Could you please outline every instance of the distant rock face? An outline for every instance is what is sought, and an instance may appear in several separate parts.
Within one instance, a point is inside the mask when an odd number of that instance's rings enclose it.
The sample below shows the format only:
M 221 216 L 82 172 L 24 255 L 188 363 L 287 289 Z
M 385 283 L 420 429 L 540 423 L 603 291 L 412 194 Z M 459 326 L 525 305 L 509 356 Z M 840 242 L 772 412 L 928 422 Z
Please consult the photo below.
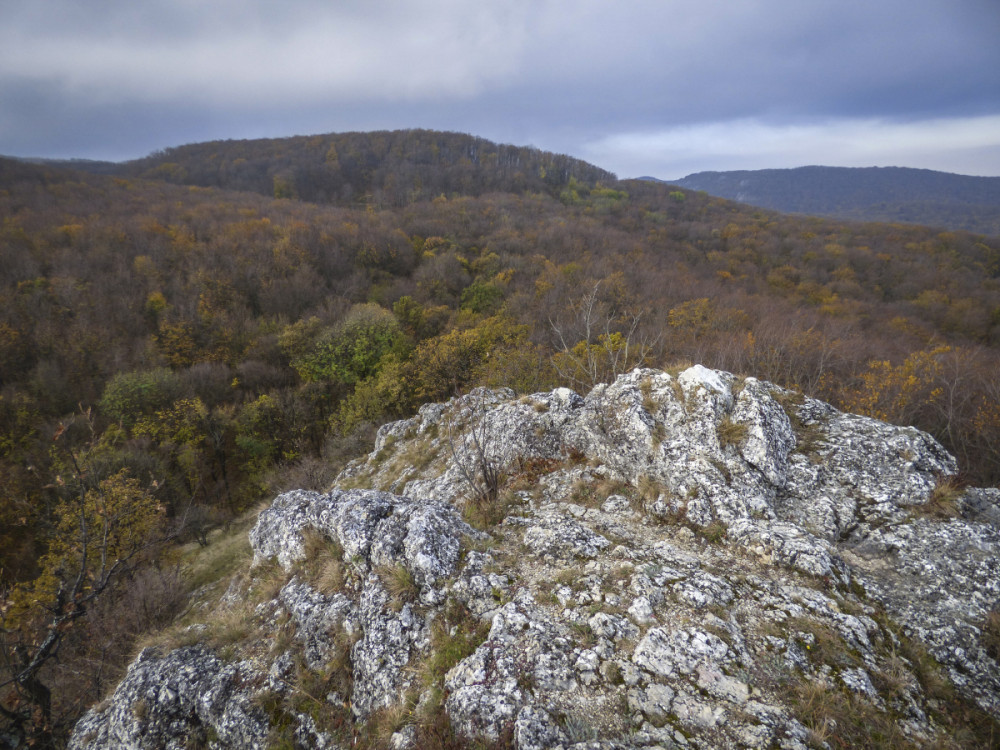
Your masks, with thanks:
M 829 721 L 803 708 L 805 693 L 848 702 L 871 722 L 886 721 L 917 746 L 946 732 L 918 642 L 929 651 L 961 694 L 986 714 L 1000 719 L 1000 668 L 983 641 L 983 623 L 1000 602 L 1000 490 L 953 491 L 944 514 L 937 507 L 956 462 L 927 434 L 848 414 L 764 382 L 695 366 L 677 374 L 637 369 L 583 397 L 566 389 L 517 398 L 510 391 L 479 391 L 381 428 L 373 453 L 346 468 L 329 493 L 293 492 L 278 497 L 250 533 L 255 568 L 234 584 L 219 610 L 243 606 L 254 627 L 224 653 L 202 646 L 141 655 L 106 706 L 92 710 L 75 730 L 71 747 L 182 747 L 195 734 L 209 747 L 264 747 L 280 733 L 310 747 L 350 747 L 376 717 L 394 716 L 389 746 L 418 747 L 426 718 L 444 711 L 455 731 L 528 748 L 805 747 L 830 730 Z M 483 478 L 484 464 L 505 478 L 496 498 Z M 479 532 L 462 518 L 499 521 Z

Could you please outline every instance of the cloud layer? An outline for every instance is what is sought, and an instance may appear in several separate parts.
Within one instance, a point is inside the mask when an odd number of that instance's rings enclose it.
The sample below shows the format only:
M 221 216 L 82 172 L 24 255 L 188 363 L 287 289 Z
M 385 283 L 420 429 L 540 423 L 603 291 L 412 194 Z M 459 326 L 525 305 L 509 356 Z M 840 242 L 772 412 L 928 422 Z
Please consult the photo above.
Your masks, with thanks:
M 131 158 L 161 147 L 197 140 L 380 128 L 430 127 L 465 131 L 508 142 L 527 143 L 588 158 L 623 175 L 681 176 L 689 171 L 863 161 L 919 166 L 1000 175 L 1000 96 L 1000 6 L 993 0 L 846 0 L 638 1 L 612 4 L 602 0 L 360 0 L 214 1 L 35 0 L 31 3 L 0 0 L 0 154 Z

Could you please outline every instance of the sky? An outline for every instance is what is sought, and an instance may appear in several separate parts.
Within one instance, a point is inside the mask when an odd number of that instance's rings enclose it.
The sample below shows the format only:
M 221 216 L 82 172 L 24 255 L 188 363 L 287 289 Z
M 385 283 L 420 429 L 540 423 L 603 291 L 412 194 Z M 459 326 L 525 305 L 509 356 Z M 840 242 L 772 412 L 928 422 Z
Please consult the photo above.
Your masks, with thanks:
M 698 171 L 776 168 L 810 165 L 919 167 L 972 175 L 1000 176 L 1000 0 L 451 0 L 25 0 L 0 0 L 0 155 L 125 160 L 188 142 L 418 127 L 470 133 L 496 141 L 570 154 L 626 177 L 679 178 Z

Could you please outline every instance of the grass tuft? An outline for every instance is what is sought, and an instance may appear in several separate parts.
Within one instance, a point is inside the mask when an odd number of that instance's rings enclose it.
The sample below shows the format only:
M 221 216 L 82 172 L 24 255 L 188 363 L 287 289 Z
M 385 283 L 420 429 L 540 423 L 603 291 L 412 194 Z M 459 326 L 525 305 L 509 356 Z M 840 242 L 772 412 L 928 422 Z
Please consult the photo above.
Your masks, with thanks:
M 716 430 L 720 446 L 724 449 L 730 446 L 737 447 L 746 440 L 748 433 L 748 426 L 743 423 L 733 421 L 729 415 L 725 415 L 717 426 Z
M 344 580 L 343 549 L 337 541 L 332 541 L 321 533 L 313 529 L 307 529 L 303 534 L 306 559 L 302 567 L 308 582 L 321 593 L 328 595 L 338 592 L 343 588 Z
M 481 531 L 490 531 L 502 522 L 508 515 L 512 507 L 521 503 L 521 499 L 513 492 L 508 491 L 501 493 L 494 498 L 483 495 L 476 494 L 468 498 L 462 509 L 463 518 L 471 526 Z
M 728 531 L 728 527 L 722 520 L 716 520 L 704 527 L 693 526 L 693 530 L 697 536 L 712 544 L 721 544 L 726 538 Z
M 960 481 L 953 477 L 941 477 L 924 504 L 911 506 L 912 511 L 918 515 L 943 520 L 959 517 L 958 501 L 964 490 Z
M 390 606 L 396 611 L 401 610 L 406 603 L 414 601 L 419 594 L 419 587 L 413 577 L 412 572 L 401 563 L 391 566 L 386 566 L 379 569 L 378 573 L 390 597 Z

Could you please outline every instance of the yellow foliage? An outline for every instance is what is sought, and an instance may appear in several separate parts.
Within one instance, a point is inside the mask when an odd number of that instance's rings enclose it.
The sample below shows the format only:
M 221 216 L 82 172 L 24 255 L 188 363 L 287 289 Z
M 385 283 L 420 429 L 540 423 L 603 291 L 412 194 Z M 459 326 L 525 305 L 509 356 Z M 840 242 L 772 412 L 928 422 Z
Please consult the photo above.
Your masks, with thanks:
M 901 365 L 893 366 L 888 360 L 870 361 L 868 371 L 862 374 L 856 386 L 845 393 L 844 406 L 847 410 L 867 415 L 885 421 L 900 423 L 912 423 L 914 415 L 922 408 L 936 404 L 943 394 L 943 389 L 938 383 L 942 375 L 940 356 L 951 351 L 951 347 L 941 346 L 935 348 L 911 353 Z
M 202 428 L 202 423 L 208 415 L 208 409 L 199 398 L 176 400 L 168 409 L 157 411 L 153 416 L 140 419 L 132 431 L 137 435 L 147 435 L 158 442 L 169 442 L 179 445 L 196 445 L 206 440 Z
M 37 606 L 50 607 L 66 584 L 80 578 L 84 582 L 80 594 L 85 595 L 93 585 L 101 583 L 115 565 L 132 557 L 148 545 L 163 514 L 163 509 L 146 489 L 124 469 L 98 483 L 97 487 L 60 502 L 54 513 L 54 533 L 48 544 L 48 549 L 39 562 L 40 573 L 33 581 L 17 585 L 10 595 L 10 610 L 4 614 L 7 625 L 18 625 Z
M 174 368 L 181 368 L 188 367 L 195 362 L 198 348 L 194 338 L 194 329 L 189 323 L 182 321 L 174 323 L 161 321 L 158 332 L 154 338 L 156 345 L 167 362 Z
M 671 309 L 668 313 L 668 323 L 671 327 L 692 329 L 702 333 L 708 327 L 713 311 L 713 306 L 708 298 L 700 298 L 686 301 L 679 306 Z
M 472 384 L 489 379 L 491 374 L 503 365 L 503 359 L 526 345 L 528 328 L 500 315 L 485 319 L 471 328 L 452 330 L 442 335 L 421 342 L 410 358 L 405 369 L 412 385 L 412 397 L 416 403 L 443 400 Z

